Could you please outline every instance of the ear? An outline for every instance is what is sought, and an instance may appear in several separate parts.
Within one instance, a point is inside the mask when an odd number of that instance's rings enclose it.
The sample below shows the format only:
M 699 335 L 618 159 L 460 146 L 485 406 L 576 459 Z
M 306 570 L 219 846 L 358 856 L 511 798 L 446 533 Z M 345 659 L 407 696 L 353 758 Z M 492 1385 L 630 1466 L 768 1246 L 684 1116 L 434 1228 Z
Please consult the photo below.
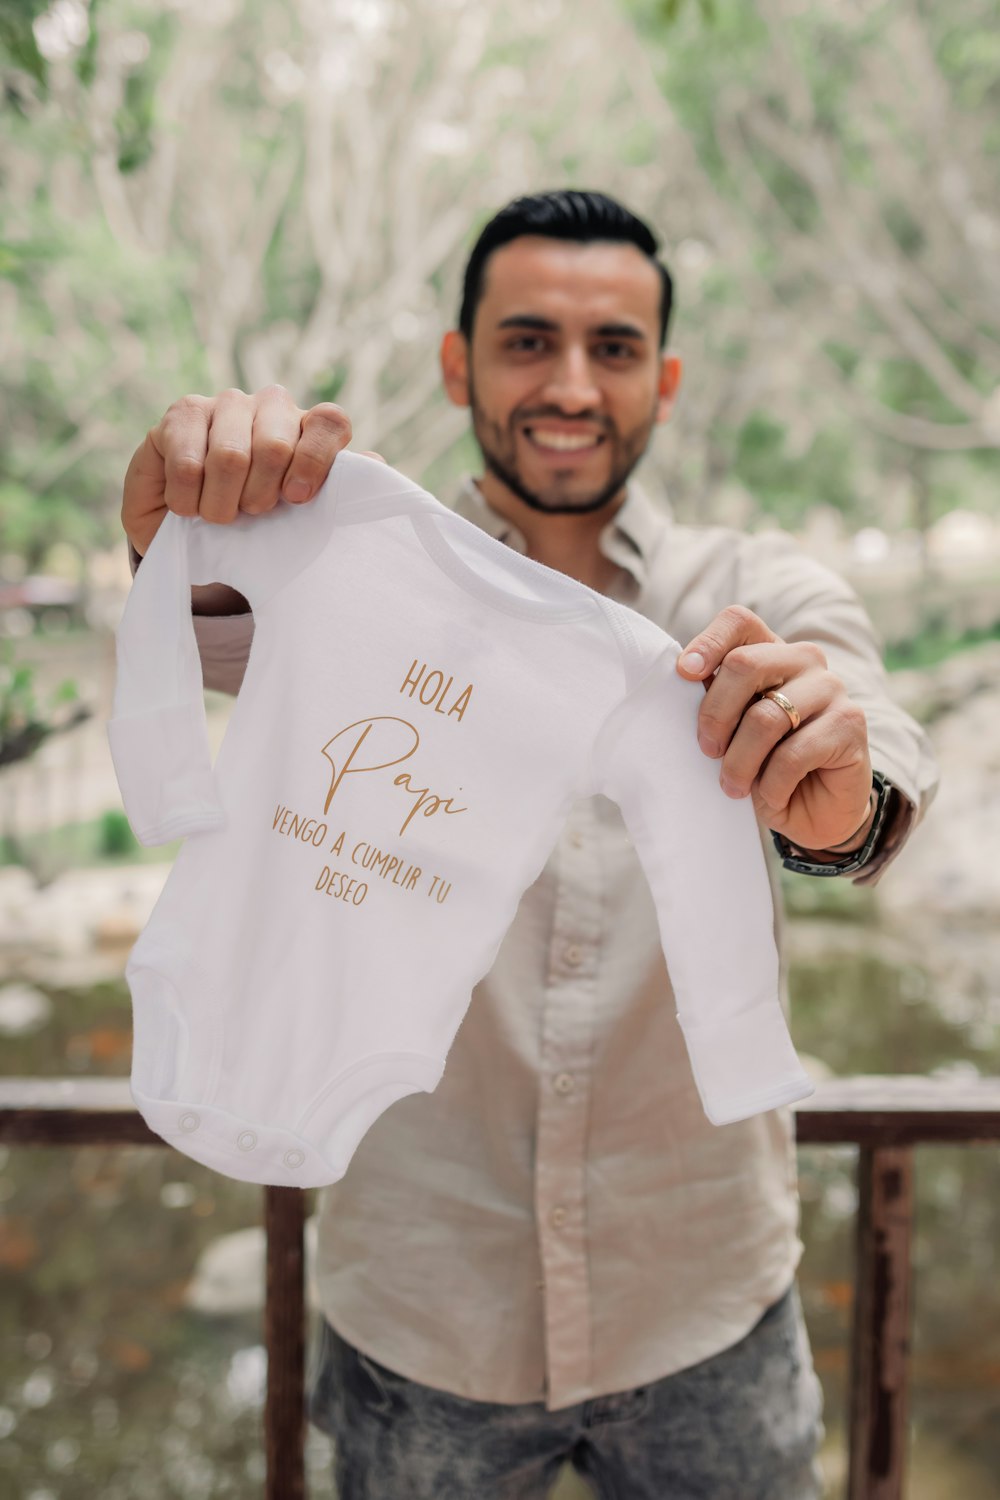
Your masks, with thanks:
M 679 356 L 668 350 L 661 357 L 656 422 L 665 422 L 671 416 L 682 377 L 682 362 Z
M 460 330 L 449 330 L 444 334 L 440 349 L 440 359 L 444 388 L 449 400 L 457 406 L 469 407 L 468 365 L 469 353 L 466 338 Z

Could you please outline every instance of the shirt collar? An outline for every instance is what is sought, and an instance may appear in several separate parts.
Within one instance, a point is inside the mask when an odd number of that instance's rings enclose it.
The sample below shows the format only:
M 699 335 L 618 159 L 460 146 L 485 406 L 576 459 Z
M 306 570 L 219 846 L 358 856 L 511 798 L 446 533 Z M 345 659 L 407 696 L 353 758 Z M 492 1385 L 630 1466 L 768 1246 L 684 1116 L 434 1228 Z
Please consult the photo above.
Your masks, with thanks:
M 634 581 L 633 593 L 637 595 L 647 581 L 651 559 L 663 526 L 673 520 L 668 504 L 655 505 L 637 481 L 629 479 L 626 484 L 626 498 L 616 513 L 599 532 L 598 544 L 602 553 L 627 571 Z M 456 512 L 523 554 L 527 552 L 526 537 L 516 525 L 490 505 L 472 475 L 466 475 L 462 479 L 453 508 Z

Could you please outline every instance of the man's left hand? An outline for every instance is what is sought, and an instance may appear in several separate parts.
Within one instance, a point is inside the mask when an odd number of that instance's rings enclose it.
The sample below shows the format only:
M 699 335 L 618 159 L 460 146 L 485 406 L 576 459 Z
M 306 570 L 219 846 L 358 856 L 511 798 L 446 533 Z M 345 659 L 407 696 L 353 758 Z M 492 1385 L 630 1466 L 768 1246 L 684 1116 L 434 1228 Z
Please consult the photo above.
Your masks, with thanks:
M 785 642 L 748 608 L 734 604 L 721 611 L 685 649 L 678 662 L 678 674 L 689 680 L 702 680 L 707 692 L 698 719 L 699 744 L 706 755 L 722 759 L 720 785 L 733 798 L 751 795 L 758 818 L 800 848 L 821 851 L 851 839 L 867 820 L 872 782 L 866 715 L 848 696 L 842 681 L 829 670 L 822 647 L 812 642 Z M 794 704 L 800 715 L 800 726 L 793 731 L 788 713 L 779 704 L 758 695 L 775 687 Z M 704 665 L 687 662 L 689 653 L 700 653 Z

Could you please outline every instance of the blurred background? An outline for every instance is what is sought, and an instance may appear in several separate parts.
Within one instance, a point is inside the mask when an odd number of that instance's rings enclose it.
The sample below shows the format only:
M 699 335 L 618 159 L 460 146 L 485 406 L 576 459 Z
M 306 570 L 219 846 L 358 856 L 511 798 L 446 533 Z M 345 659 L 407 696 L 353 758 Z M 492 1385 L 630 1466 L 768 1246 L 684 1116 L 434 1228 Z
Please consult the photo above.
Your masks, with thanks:
M 178 396 L 282 383 L 302 407 L 331 398 L 352 416 L 355 448 L 372 448 L 443 498 L 476 460 L 464 413 L 446 404 L 438 382 L 437 341 L 456 318 L 463 260 L 483 222 L 513 195 L 563 185 L 608 190 L 654 224 L 676 281 L 673 345 L 686 361 L 682 397 L 640 472 L 680 520 L 789 530 L 858 588 L 879 631 L 895 697 L 928 727 L 942 765 L 943 785 L 922 827 L 876 889 L 785 875 L 796 1042 L 832 1073 L 997 1074 L 1000 1061 L 1000 197 L 1000 2 L 986 0 L 763 0 L 729 7 L 692 0 L 384 0 L 4 0 L 0 20 L 0 1024 L 4 1076 L 128 1076 L 132 1018 L 122 970 L 177 848 L 141 849 L 122 814 L 104 729 L 113 687 L 115 627 L 131 580 L 119 507 L 130 454 Z M 167 1150 L 0 1148 L 0 1492 L 32 1500 L 242 1496 L 260 1491 L 263 1382 L 261 1193 Z M 995 1147 L 918 1149 L 909 1491 L 914 1500 L 1000 1497 L 1000 1161 Z M 845 1494 L 844 1426 L 856 1195 L 851 1147 L 801 1150 L 805 1309 L 826 1399 L 829 1496 Z M 328 1438 L 309 1432 L 310 1494 L 330 1496 Z M 207 692 L 211 735 L 220 742 L 233 700 Z M 584 1495 L 567 1472 L 558 1500 Z

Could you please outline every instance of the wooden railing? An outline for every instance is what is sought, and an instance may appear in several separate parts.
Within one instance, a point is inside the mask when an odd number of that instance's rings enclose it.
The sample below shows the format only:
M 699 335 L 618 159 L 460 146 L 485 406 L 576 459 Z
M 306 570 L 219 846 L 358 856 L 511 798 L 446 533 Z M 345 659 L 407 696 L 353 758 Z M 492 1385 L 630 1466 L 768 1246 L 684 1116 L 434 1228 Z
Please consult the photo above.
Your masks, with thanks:
M 963 1144 L 1000 1141 L 1000 1078 L 974 1082 L 892 1076 L 825 1081 L 814 1096 L 794 1109 L 798 1145 L 858 1145 L 858 1206 L 849 1417 L 849 1500 L 903 1500 L 906 1449 L 914 1147 L 924 1143 Z M 267 1239 L 265 1329 L 268 1377 L 264 1420 L 266 1451 L 265 1500 L 305 1500 L 305 1359 L 304 1192 L 298 1188 L 265 1187 L 264 1216 Z M 126 1079 L 7 1079 L 0 1079 L 0 1141 L 21 1146 L 141 1145 L 166 1147 L 135 1111 Z

